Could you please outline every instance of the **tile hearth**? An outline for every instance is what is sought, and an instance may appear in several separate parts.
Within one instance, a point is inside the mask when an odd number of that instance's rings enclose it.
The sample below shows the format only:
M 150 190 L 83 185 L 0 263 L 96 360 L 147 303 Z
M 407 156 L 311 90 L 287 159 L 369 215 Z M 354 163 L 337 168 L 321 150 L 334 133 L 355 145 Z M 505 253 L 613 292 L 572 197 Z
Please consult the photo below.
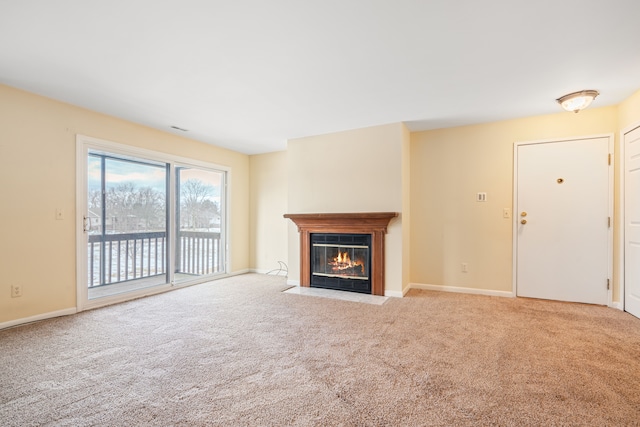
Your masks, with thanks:
M 347 301 L 364 303 L 376 305 L 383 305 L 390 297 L 374 295 L 335 290 L 316 288 L 295 286 L 284 291 L 284 293 L 311 296 L 342 300 Z

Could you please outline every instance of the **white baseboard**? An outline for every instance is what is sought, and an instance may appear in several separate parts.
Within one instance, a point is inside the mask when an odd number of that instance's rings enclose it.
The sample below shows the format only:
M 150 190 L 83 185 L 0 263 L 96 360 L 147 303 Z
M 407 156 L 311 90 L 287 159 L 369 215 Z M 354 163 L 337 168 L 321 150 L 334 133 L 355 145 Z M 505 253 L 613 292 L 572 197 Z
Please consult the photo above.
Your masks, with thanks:
M 513 292 L 473 288 L 458 287 L 452 286 L 434 285 L 428 284 L 410 283 L 408 288 L 413 289 L 430 290 L 439 291 L 483 295 L 490 296 L 511 297 L 515 296 Z
M 385 290 L 384 295 L 384 296 L 389 297 L 401 298 L 405 295 L 408 290 L 406 291 L 395 291 Z
M 621 302 L 615 302 L 615 301 L 611 303 L 610 307 L 613 308 L 623 311 L 624 309 L 624 308 Z
M 17 319 L 6 322 L 0 323 L 0 330 L 23 324 L 25 324 L 57 317 L 71 315 L 78 313 L 75 307 L 73 308 L 65 309 L 52 312 L 44 313 L 24 318 Z
M 249 273 L 262 274 L 266 275 L 268 274 L 276 276 L 287 277 L 281 273 L 286 273 L 286 271 L 285 270 L 271 269 L 270 270 L 264 269 L 249 269 Z
M 301 281 L 297 280 L 288 279 L 287 281 L 287 285 L 294 286 L 300 286 L 300 282 Z

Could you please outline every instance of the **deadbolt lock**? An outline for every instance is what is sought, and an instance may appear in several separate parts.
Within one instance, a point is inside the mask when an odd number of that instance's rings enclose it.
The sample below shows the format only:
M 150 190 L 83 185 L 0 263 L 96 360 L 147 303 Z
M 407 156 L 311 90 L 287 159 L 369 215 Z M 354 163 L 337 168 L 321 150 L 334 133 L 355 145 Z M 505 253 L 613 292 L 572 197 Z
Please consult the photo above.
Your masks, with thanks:
M 527 222 L 527 220 L 526 219 L 522 219 L 521 222 L 521 224 L 526 224 Z
M 522 218 L 523 217 L 526 217 L 527 216 L 527 212 L 524 212 L 524 211 L 520 214 Z

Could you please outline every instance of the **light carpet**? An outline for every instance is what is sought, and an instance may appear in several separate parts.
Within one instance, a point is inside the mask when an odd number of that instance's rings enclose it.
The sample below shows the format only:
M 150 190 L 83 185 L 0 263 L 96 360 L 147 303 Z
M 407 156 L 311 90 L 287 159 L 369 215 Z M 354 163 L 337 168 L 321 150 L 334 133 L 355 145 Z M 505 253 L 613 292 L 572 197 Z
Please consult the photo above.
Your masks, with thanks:
M 207 283 L 79 314 L 0 331 L 0 426 L 493 426 L 619 426 L 640 424 L 640 320 L 620 311 L 604 307 L 516 298 L 507 298 L 412 290 L 404 299 L 392 298 L 379 305 L 283 293 L 288 288 L 283 277 L 249 274 Z

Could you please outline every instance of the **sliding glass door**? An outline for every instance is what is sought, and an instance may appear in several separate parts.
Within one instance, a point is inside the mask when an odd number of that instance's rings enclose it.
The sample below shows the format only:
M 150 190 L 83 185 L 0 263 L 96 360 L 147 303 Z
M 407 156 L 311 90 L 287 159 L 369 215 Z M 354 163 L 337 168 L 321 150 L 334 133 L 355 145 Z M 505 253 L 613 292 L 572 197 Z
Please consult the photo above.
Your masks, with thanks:
M 191 163 L 179 158 L 139 149 L 129 149 L 125 146 L 78 136 L 78 163 L 81 174 L 78 184 L 78 222 L 82 231 L 78 239 L 78 305 L 80 309 L 123 300 L 148 293 L 167 290 L 173 286 L 196 283 L 226 272 L 226 181 L 228 171 L 195 161 Z

